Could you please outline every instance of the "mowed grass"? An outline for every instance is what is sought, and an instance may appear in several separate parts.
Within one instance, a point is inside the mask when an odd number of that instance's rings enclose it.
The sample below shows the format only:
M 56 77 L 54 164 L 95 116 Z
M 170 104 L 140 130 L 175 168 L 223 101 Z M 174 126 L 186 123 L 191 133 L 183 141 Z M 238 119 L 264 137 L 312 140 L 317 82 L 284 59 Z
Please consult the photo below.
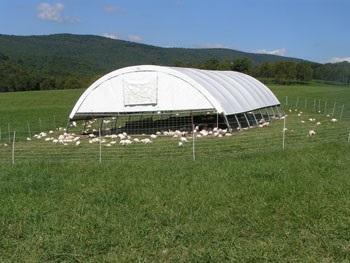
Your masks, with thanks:
M 197 140 L 197 160 L 192 162 L 192 151 L 190 145 L 179 150 L 174 141 L 157 141 L 148 149 L 116 147 L 112 149 L 104 148 L 102 165 L 98 163 L 98 145 L 83 144 L 79 147 L 58 148 L 43 142 L 19 142 L 23 156 L 27 156 L 29 147 L 34 148 L 33 158 L 27 158 L 11 166 L 8 155 L 0 155 L 4 160 L 0 164 L 0 261 L 9 262 L 29 261 L 102 262 L 138 261 L 149 262 L 221 262 L 225 261 L 252 262 L 260 261 L 347 262 L 350 257 L 350 146 L 347 142 L 348 123 L 347 118 L 349 109 L 345 106 L 344 121 L 332 125 L 323 114 L 313 113 L 310 103 L 310 109 L 306 109 L 305 124 L 301 124 L 296 112 L 288 113 L 286 151 L 281 150 L 283 121 L 277 121 L 268 129 L 252 129 L 222 140 Z M 2 122 L 12 122 L 11 127 L 20 126 L 27 121 L 34 123 L 39 117 L 44 119 L 54 115 L 63 122 L 82 91 L 43 92 L 0 94 L 0 114 Z M 335 100 L 340 104 L 350 100 L 350 89 L 346 87 L 320 86 L 271 86 L 282 102 L 287 94 L 290 102 L 297 98 Z M 317 128 L 317 136 L 309 139 L 306 134 L 310 128 Z M 322 125 L 318 127 L 306 120 L 312 116 L 321 121 Z M 41 99 L 45 113 L 38 109 Z M 52 157 L 60 158 L 56 163 Z

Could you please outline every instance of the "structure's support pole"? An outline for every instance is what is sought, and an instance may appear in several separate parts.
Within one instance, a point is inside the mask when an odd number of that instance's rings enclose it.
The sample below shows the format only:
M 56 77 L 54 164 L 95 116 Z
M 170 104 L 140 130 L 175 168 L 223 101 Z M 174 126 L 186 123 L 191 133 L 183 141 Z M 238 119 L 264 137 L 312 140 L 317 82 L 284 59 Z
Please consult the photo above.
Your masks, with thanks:
M 54 129 L 58 128 L 56 126 L 56 119 L 55 115 L 53 115 L 53 119 Z
M 288 96 L 286 96 L 285 101 L 285 105 L 288 106 Z
M 244 114 L 245 118 L 249 128 L 251 128 L 251 126 L 248 118 L 245 112 Z
M 264 119 L 264 116 L 261 110 L 262 109 L 259 109 L 259 113 L 261 117 L 261 120 Z
M 115 134 L 117 133 L 117 126 L 118 116 L 115 116 L 114 130 Z
M 86 131 L 86 120 L 84 120 L 83 133 L 87 132 Z
M 276 110 L 277 114 L 279 118 L 283 115 L 282 114 L 280 111 L 278 106 L 276 106 L 278 105 L 274 106 Z
M 220 113 L 216 112 L 217 116 L 216 121 L 216 127 L 219 128 L 219 114 Z
M 66 132 L 68 133 L 69 132 L 70 124 L 70 119 L 68 119 L 66 126 Z
M 254 112 L 252 112 L 253 116 L 257 126 L 259 125 L 259 124 Z
M 273 113 L 273 118 L 277 117 L 276 116 L 275 112 L 272 106 L 270 107 Z
M 242 127 L 236 114 L 234 114 L 234 116 L 237 122 L 239 130 L 243 129 L 242 128 Z
M 270 116 L 268 110 L 268 108 L 265 108 L 266 113 L 268 118 L 268 121 L 271 121 Z
M 223 113 L 222 114 L 225 120 L 228 130 L 231 132 L 232 130 L 226 115 L 227 114 Z
M 349 133 L 347 142 L 350 143 L 350 131 Z
M 305 102 L 304 109 L 307 109 L 308 103 L 307 102 L 307 98 L 305 98 Z
M 328 113 L 327 112 L 327 101 L 325 101 L 324 110 L 324 114 Z
M 104 118 L 101 118 L 100 124 L 99 133 L 102 133 L 103 127 L 103 122 Z

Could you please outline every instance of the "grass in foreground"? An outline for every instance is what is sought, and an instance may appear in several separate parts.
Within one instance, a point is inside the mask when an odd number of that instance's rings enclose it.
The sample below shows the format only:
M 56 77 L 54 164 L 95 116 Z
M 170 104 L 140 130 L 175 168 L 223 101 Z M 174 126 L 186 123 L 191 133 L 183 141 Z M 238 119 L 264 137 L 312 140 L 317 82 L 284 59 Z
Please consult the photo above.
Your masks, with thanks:
M 19 164 L 14 168 L 7 166 L 2 167 L 0 191 L 0 257 L 1 261 L 128 261 L 212 261 L 221 262 L 225 260 L 250 261 L 270 260 L 275 261 L 338 261 L 350 259 L 350 180 L 348 174 L 350 167 L 349 147 L 333 143 L 301 151 L 275 152 L 268 155 L 247 154 L 238 159 L 203 159 L 196 162 L 178 159 L 160 161 L 144 159 L 136 161 L 123 161 L 107 162 L 102 165 L 80 163 L 51 164 L 43 163 Z
M 335 126 L 321 126 L 317 137 L 308 139 L 306 133 L 312 124 L 308 123 L 303 127 L 294 112 L 288 121 L 287 151 L 281 152 L 281 121 L 266 130 L 253 129 L 227 141 L 205 143 L 198 141 L 198 146 L 210 152 L 202 155 L 200 150 L 197 162 L 192 162 L 190 149 L 185 148 L 185 153 L 153 157 L 151 153 L 140 158 L 117 158 L 98 164 L 97 151 L 72 148 L 63 151 L 78 157 L 82 150 L 87 157 L 72 160 L 64 159 L 60 162 L 48 162 L 48 159 L 33 158 L 27 162 L 18 162 L 13 168 L 8 161 L 0 163 L 0 261 L 65 261 L 69 262 L 104 261 L 215 261 L 268 261 L 337 262 L 350 260 L 350 148 L 344 137 L 348 122 L 339 123 Z M 75 91 L 57 91 L 57 97 L 50 97 L 50 92 L 36 92 L 26 95 L 7 94 L 0 96 L 0 111 L 2 120 L 15 120 L 19 126 L 28 119 L 34 122 L 38 117 L 37 104 L 43 102 L 48 117 L 55 113 L 57 118 L 65 118 L 80 92 Z M 282 101 L 287 93 L 289 98 L 306 97 L 319 97 L 341 101 L 350 99 L 350 90 L 338 87 L 302 87 L 295 86 L 285 87 L 273 86 Z M 91 162 L 86 160 L 92 153 L 96 154 Z M 134 152 L 130 151 L 122 156 L 131 157 Z M 35 142 L 36 150 L 45 149 Z M 341 135 L 341 140 L 334 138 L 334 134 Z M 272 130 L 274 140 L 268 140 Z M 211 148 L 212 143 L 218 144 L 217 148 Z M 164 142 L 164 148 L 173 144 Z

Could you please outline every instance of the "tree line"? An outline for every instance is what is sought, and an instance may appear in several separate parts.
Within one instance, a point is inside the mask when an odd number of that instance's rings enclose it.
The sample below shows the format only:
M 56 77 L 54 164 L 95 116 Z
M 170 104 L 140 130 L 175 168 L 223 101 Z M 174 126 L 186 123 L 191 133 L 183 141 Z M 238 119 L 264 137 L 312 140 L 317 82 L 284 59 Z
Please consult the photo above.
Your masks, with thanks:
M 239 58 L 231 61 L 227 60 L 220 60 L 213 58 L 197 64 L 187 62 L 177 61 L 172 64 L 176 66 L 189 67 L 211 70 L 230 70 L 245 73 L 255 77 L 265 82 L 272 82 L 280 84 L 287 84 L 304 82 L 308 82 L 314 79 L 329 81 L 333 81 L 350 84 L 350 63 L 346 62 L 331 64 L 320 64 L 308 62 L 280 61 L 273 62 L 253 63 L 249 58 Z M 96 74 L 83 74 L 84 70 L 79 71 L 69 70 L 69 73 L 58 64 L 51 67 L 43 67 L 42 69 L 35 67 L 28 67 L 20 60 L 14 60 L 7 56 L 0 53 L 0 92 L 35 90 L 66 89 L 75 89 L 88 87 L 92 82 L 104 74 L 98 71 Z
M 287 84 L 304 82 L 308 82 L 314 79 L 319 80 L 338 82 L 346 84 L 350 84 L 350 63 L 346 62 L 333 64 L 319 64 L 305 61 L 300 62 L 288 61 L 266 62 L 259 64 L 254 64 L 249 58 L 241 58 L 231 61 L 220 61 L 216 59 L 211 59 L 199 64 L 176 62 L 176 66 L 189 67 L 211 70 L 229 70 L 241 72 L 255 77 L 263 81 L 273 82 L 279 84 Z
M 23 65 L 21 61 L 12 61 L 9 57 L 4 55 L 0 53 L 0 92 L 24 91 L 35 90 L 69 89 L 74 89 L 83 88 L 87 86 L 92 80 L 91 78 L 83 77 L 79 74 L 72 73 L 63 75 L 59 74 L 48 74 L 36 69 L 29 69 Z

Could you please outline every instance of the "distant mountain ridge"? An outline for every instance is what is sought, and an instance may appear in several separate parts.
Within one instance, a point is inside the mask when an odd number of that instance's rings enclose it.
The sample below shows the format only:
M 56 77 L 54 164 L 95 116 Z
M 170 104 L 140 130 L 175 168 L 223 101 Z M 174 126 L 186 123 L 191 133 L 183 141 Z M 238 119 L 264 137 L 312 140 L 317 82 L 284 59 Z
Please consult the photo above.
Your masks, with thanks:
M 0 53 L 4 54 L 12 59 L 20 61 L 23 65 L 40 70 L 47 74 L 58 74 L 56 73 L 68 74 L 73 71 L 82 74 L 86 76 L 92 74 L 102 74 L 112 70 L 127 66 L 145 64 L 152 64 L 173 66 L 178 62 L 193 64 L 202 63 L 207 60 L 214 58 L 220 60 L 233 60 L 239 58 L 250 58 L 254 64 L 259 64 L 264 62 L 291 61 L 299 62 L 301 59 L 285 57 L 275 55 L 251 53 L 228 49 L 203 49 L 181 48 L 166 48 L 120 40 L 111 39 L 99 36 L 89 35 L 55 34 L 57 35 L 29 36 L 22 36 L 0 35 Z
M 94 81 L 103 75 L 116 69 L 128 66 L 147 64 L 170 66 L 182 66 L 216 70 L 233 70 L 247 73 L 262 80 L 273 80 L 279 83 L 290 83 L 294 81 L 308 81 L 313 79 L 337 82 L 350 84 L 350 62 L 321 64 L 296 58 L 265 54 L 260 54 L 245 52 L 229 49 L 221 49 L 167 48 L 120 40 L 116 40 L 100 36 L 88 35 L 56 34 L 57 35 L 29 36 L 22 36 L 0 35 L 0 92 L 33 90 L 86 88 Z

